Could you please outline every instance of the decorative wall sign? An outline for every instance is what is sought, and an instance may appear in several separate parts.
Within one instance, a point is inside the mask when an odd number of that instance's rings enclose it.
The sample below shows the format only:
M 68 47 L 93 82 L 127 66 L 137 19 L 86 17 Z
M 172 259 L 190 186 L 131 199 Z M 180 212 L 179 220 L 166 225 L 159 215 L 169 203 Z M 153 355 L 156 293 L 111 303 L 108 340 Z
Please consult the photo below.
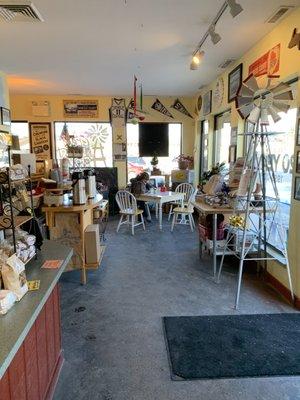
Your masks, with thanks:
M 172 114 L 171 114 L 165 106 L 161 103 L 159 99 L 156 99 L 156 100 L 151 107 L 153 109 L 159 112 L 168 117 L 173 118 Z
M 113 149 L 114 161 L 126 161 L 127 157 L 127 147 L 126 143 L 114 143 L 113 145 Z
M 113 134 L 113 142 L 116 143 L 122 143 L 126 142 L 126 116 L 127 112 L 124 98 L 112 98 L 112 104 L 109 110 L 110 120 L 112 126 Z
M 273 75 L 279 71 L 280 59 L 280 44 L 278 44 L 271 49 L 256 60 L 249 66 L 249 69 L 248 74 L 250 75 L 252 74 L 257 77 L 259 76 L 266 75 Z
M 1 108 L 1 124 L 3 125 L 10 126 L 11 124 L 10 110 L 6 108 L 2 107 Z
M 69 117 L 73 118 L 78 118 L 82 117 L 87 118 L 97 118 L 98 116 L 98 100 L 63 100 L 64 113 L 64 117 L 69 118 Z
M 200 94 L 197 100 L 197 108 L 199 112 L 201 111 L 203 100 L 201 95 Z
M 193 118 L 193 117 L 188 111 L 185 106 L 181 103 L 181 101 L 177 98 L 174 102 L 174 103 L 171 107 L 185 115 L 191 118 Z
M 213 91 L 213 105 L 216 109 L 217 108 L 221 107 L 223 99 L 224 93 L 224 81 L 222 77 L 217 80 L 216 85 Z
M 32 114 L 33 116 L 42 117 L 46 117 L 50 116 L 50 102 L 45 100 L 46 101 L 32 101 Z
M 211 106 L 212 96 L 212 92 L 211 90 L 209 91 L 203 95 L 203 115 L 206 115 L 211 113 Z
M 288 49 L 289 47 L 290 49 L 296 46 L 298 46 L 298 50 L 300 50 L 300 33 L 297 32 L 297 28 L 294 28 L 291 39 L 288 45 Z
M 51 139 L 51 123 L 29 123 L 30 139 L 31 152 L 35 154 L 37 160 L 44 160 L 52 158 Z
M 243 68 L 243 64 L 239 64 L 238 66 L 231 71 L 228 75 L 228 103 L 229 103 L 234 100 L 235 100 L 238 90 L 242 82 Z

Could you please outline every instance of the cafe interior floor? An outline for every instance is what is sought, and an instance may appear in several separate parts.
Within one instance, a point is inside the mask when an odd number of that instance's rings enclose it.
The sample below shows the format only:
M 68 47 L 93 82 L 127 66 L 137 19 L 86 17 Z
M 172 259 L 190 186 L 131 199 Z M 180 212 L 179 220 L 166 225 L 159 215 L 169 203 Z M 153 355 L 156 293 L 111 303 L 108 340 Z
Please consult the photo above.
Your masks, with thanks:
M 116 234 L 117 219 L 112 218 L 108 226 L 106 251 L 100 270 L 89 272 L 87 285 L 81 287 L 79 272 L 64 273 L 61 284 L 63 345 L 65 360 L 54 398 L 58 400 L 188 400 L 255 400 L 293 400 L 300 399 L 300 377 L 281 377 L 180 381 L 171 381 L 162 323 L 162 316 L 208 315 L 295 312 L 293 308 L 287 304 L 275 293 L 258 279 L 255 273 L 248 272 L 244 277 L 239 312 L 233 309 L 237 267 L 228 262 L 220 284 L 216 284 L 212 277 L 212 260 L 207 254 L 200 262 L 198 254 L 198 234 L 191 232 L 188 226 L 176 226 L 173 233 L 170 232 L 170 225 L 165 219 L 163 232 L 159 232 L 155 221 L 147 225 L 145 233 L 139 226 L 134 237 L 125 226 Z

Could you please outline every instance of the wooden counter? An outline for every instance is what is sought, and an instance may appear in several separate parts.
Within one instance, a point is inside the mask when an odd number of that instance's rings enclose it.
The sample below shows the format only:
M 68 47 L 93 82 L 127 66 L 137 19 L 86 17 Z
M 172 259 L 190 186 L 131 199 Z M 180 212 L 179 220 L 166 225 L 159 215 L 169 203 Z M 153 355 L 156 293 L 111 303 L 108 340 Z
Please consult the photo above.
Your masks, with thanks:
M 94 198 L 88 200 L 86 204 L 82 205 L 74 205 L 67 194 L 64 197 L 64 204 L 60 206 L 43 206 L 42 210 L 46 215 L 46 223 L 49 229 L 50 239 L 69 246 L 73 248 L 74 254 L 66 270 L 81 269 L 81 281 L 84 285 L 86 282 L 86 269 L 94 269 L 98 267 L 101 261 L 104 252 L 105 246 L 101 246 L 100 258 L 97 263 L 91 264 L 87 264 L 85 260 L 85 251 L 84 234 L 86 227 L 94 222 L 94 218 L 93 213 L 95 209 L 100 209 L 103 200 L 103 196 L 99 194 Z
M 60 313 L 58 280 L 65 269 L 72 255 L 72 249 L 66 247 L 47 240 L 42 247 L 42 251 L 38 256 L 37 260 L 32 260 L 26 267 L 27 280 L 40 279 L 40 290 L 28 292 L 7 314 L 0 317 L 0 400 L 22 400 L 29 399 L 40 400 L 52 398 L 55 386 L 63 361 L 61 345 Z M 64 264 L 58 269 L 47 270 L 40 268 L 46 259 L 62 259 Z

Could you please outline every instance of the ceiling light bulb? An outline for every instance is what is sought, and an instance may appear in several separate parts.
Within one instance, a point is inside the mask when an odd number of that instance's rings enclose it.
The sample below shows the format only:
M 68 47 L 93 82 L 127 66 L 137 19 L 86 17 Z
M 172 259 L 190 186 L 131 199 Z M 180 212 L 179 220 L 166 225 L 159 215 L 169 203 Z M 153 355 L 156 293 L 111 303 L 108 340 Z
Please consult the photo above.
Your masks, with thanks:
M 200 64 L 204 56 L 204 51 L 201 51 L 199 50 L 193 55 L 192 62 L 198 65 Z
M 209 28 L 208 32 L 212 41 L 212 42 L 215 46 L 221 39 L 221 36 L 217 33 L 215 31 L 215 26 L 213 25 Z
M 243 9 L 241 5 L 237 3 L 236 4 L 236 0 L 228 0 L 226 1 L 230 9 L 230 14 L 231 12 L 232 17 L 235 17 L 243 11 Z
M 197 70 L 199 65 L 199 63 L 194 62 L 194 61 L 193 59 L 190 65 L 190 70 Z

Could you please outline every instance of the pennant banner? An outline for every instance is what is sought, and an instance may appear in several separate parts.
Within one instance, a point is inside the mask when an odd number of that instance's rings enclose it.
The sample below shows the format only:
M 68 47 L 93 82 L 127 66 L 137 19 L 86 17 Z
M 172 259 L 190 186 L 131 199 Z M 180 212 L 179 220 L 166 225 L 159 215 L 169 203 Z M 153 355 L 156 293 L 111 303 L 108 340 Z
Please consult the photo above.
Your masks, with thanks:
M 171 118 L 174 118 L 170 112 L 167 109 L 160 101 L 161 100 L 157 99 L 156 100 L 153 104 L 151 108 Z
M 171 107 L 184 114 L 185 115 L 191 117 L 189 118 L 193 118 L 193 117 L 188 111 L 178 98 L 174 101 L 174 103 Z

